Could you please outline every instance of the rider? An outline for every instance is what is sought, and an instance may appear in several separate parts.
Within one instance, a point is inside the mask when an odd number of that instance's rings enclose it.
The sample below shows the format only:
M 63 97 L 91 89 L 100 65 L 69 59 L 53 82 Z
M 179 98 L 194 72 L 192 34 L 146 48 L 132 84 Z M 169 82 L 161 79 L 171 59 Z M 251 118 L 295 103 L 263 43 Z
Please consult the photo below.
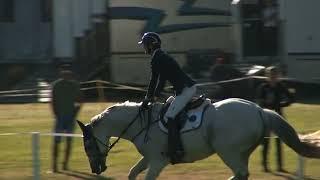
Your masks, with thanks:
M 147 93 L 142 105 L 143 108 L 147 106 L 149 102 L 155 101 L 162 91 L 166 81 L 169 81 L 173 86 L 176 96 L 164 116 L 164 120 L 168 123 L 168 154 L 171 160 L 172 165 L 180 161 L 184 154 L 178 128 L 178 123 L 175 119 L 176 115 L 180 112 L 196 93 L 196 87 L 195 82 L 187 75 L 183 71 L 175 60 L 169 55 L 161 49 L 161 41 L 160 36 L 156 33 L 152 32 L 148 32 L 143 35 L 141 40 L 138 44 L 142 44 L 146 54 L 151 55 L 151 77 Z

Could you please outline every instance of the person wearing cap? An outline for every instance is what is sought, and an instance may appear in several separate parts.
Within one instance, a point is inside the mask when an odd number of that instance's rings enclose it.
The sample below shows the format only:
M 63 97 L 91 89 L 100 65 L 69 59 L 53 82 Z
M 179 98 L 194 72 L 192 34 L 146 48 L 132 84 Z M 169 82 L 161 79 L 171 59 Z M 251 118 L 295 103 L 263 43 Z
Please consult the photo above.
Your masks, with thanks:
M 75 118 L 81 106 L 80 101 L 81 94 L 80 91 L 80 84 L 74 80 L 72 71 L 65 68 L 61 68 L 59 73 L 60 78 L 53 82 L 51 88 L 51 107 L 55 118 L 54 133 L 73 133 L 75 125 Z M 57 165 L 59 150 L 59 145 L 61 141 L 61 136 L 55 136 L 53 141 L 52 150 L 52 171 L 57 173 Z M 68 170 L 68 163 L 70 156 L 71 150 L 72 138 L 67 136 L 66 141 L 66 145 L 63 166 L 63 170 Z
M 195 81 L 190 78 L 180 67 L 173 57 L 169 55 L 161 49 L 161 41 L 160 36 L 156 33 L 152 32 L 148 32 L 143 34 L 141 41 L 138 43 L 143 46 L 146 54 L 151 55 L 151 76 L 146 96 L 142 103 L 142 108 L 147 107 L 148 103 L 153 101 L 160 96 L 166 82 L 170 82 L 173 87 L 175 94 L 175 98 L 169 107 L 167 111 L 164 116 L 164 120 L 168 123 L 168 153 L 171 163 L 174 164 L 180 162 L 184 154 L 183 148 L 178 127 L 179 125 L 177 120 L 175 120 L 176 115 L 180 112 L 196 93 L 196 89 Z

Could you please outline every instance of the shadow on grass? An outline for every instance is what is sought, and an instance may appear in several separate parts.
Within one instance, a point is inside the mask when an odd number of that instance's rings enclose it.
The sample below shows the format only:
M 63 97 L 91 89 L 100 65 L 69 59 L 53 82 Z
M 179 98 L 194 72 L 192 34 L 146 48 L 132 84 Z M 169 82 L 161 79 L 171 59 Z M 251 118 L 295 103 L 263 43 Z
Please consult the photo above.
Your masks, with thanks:
M 296 173 L 286 172 L 272 172 L 270 173 L 276 176 L 283 177 L 284 179 L 291 180 L 296 180 L 297 178 L 297 177 Z M 305 177 L 302 179 L 307 180 L 316 180 L 318 179 L 314 179 L 310 177 Z
M 89 180 L 97 179 L 98 180 L 114 180 L 114 178 L 112 177 L 106 177 L 98 175 L 96 175 L 88 173 L 72 170 L 68 170 L 66 171 L 59 171 L 58 173 L 68 176 L 69 176 L 80 179 Z
M 320 97 L 310 97 L 308 98 L 297 98 L 296 101 L 297 103 L 308 104 L 315 105 L 319 105 L 320 103 Z

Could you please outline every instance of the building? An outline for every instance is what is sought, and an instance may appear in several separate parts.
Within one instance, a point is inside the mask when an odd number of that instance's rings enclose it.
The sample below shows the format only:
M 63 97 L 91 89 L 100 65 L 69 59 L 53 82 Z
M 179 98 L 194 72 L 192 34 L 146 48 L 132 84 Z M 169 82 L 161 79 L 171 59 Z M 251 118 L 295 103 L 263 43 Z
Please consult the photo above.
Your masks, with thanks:
M 142 48 L 137 43 L 140 39 L 143 32 L 150 31 L 154 31 L 160 34 L 163 44 L 163 48 L 167 51 L 183 66 L 188 61 L 195 61 L 194 65 L 190 68 L 197 69 L 196 64 L 203 64 L 207 61 L 215 61 L 217 50 L 225 52 L 230 54 L 234 51 L 231 22 L 230 1 L 222 0 L 164 0 L 158 1 L 154 0 L 150 1 L 140 0 L 109 0 L 109 6 L 110 28 L 110 37 L 111 55 L 110 64 L 111 78 L 114 82 L 144 85 L 149 81 L 150 57 L 145 56 Z
M 50 80 L 56 77 L 56 66 L 62 63 L 69 63 L 73 64 L 74 69 L 82 80 L 87 78 L 89 74 L 97 68 L 105 60 L 109 53 L 109 48 L 108 25 L 105 19 L 105 15 L 107 8 L 107 1 L 103 0 L 30 0 L 26 1 L 22 0 L 0 0 L 0 65 L 1 82 L 0 89 L 6 89 L 19 82 L 23 82 L 27 79 L 46 78 Z
M 0 0 L 0 63 L 25 63 L 34 62 L 41 63 L 48 62 L 52 55 L 52 28 L 51 24 L 52 18 L 49 12 L 46 3 L 49 1 L 32 0 L 28 1 L 18 0 Z
M 156 31 L 162 36 L 165 49 L 179 60 L 184 65 L 191 53 L 203 59 L 205 54 L 207 59 L 217 50 L 229 53 L 233 52 L 232 34 L 230 6 L 230 2 L 223 0 L 205 0 L 199 1 L 177 0 L 148 1 L 142 0 L 50 0 L 0 0 L 0 6 L 2 10 L 0 26 L 0 64 L 49 64 L 60 62 L 69 62 L 75 65 L 80 73 L 88 76 L 96 71 L 97 67 L 104 66 L 103 71 L 107 72 L 106 78 L 119 83 L 144 84 L 148 81 L 149 65 L 149 58 L 145 56 L 142 48 L 136 45 L 142 34 L 147 31 Z
M 263 54 L 263 20 L 262 15 L 263 3 L 267 0 L 234 0 L 232 3 L 232 9 L 234 20 L 234 25 L 236 41 L 236 49 L 235 47 L 236 58 L 239 63 L 246 62 L 265 63 L 266 59 L 270 63 L 280 64 L 284 65 L 288 77 L 289 77 L 308 82 L 320 82 L 320 71 L 318 70 L 320 67 L 320 40 L 319 36 L 320 28 L 320 24 L 314 21 L 320 17 L 318 9 L 320 5 L 320 1 L 314 0 L 303 1 L 295 0 L 272 0 L 278 12 L 278 36 L 273 38 L 277 43 L 277 50 L 278 54 L 271 61 L 267 54 Z
M 279 24 L 279 33 L 276 39 L 278 46 L 277 50 L 278 54 L 271 61 L 263 49 L 262 16 L 263 0 L 233 0 L 232 2 L 223 0 L 168 0 L 156 1 L 134 0 L 27 0 L 0 0 L 0 58 L 2 77 L 5 70 L 10 69 L 7 74 L 19 74 L 22 68 L 17 68 L 17 65 L 29 66 L 57 64 L 63 62 L 68 62 L 73 64 L 83 80 L 103 72 L 103 78 L 119 83 L 144 85 L 148 82 L 149 66 L 149 57 L 145 56 L 142 48 L 136 45 L 142 34 L 147 31 L 154 31 L 159 33 L 163 39 L 165 49 L 171 54 L 183 65 L 191 59 L 195 59 L 199 65 L 208 59 L 214 61 L 216 50 L 235 55 L 237 63 L 255 63 L 268 64 L 279 63 L 287 67 L 287 76 L 306 81 L 319 81 L 320 73 L 317 69 L 319 65 L 320 50 L 319 25 L 312 20 L 320 15 L 316 9 L 320 2 L 312 0 L 303 3 L 298 0 L 272 0 L 278 11 Z M 14 66 L 13 70 L 7 67 Z

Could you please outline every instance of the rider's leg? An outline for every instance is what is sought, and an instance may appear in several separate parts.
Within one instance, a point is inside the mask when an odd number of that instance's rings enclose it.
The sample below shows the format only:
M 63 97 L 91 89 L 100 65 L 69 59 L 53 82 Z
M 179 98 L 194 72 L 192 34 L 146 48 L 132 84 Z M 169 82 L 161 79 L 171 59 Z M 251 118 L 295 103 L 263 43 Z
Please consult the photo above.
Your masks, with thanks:
M 168 154 L 170 158 L 170 162 L 173 164 L 175 164 L 182 160 L 181 159 L 183 155 L 183 149 L 180 137 L 180 135 L 177 121 L 171 118 L 169 118 L 168 123 Z
M 145 157 L 142 157 L 130 170 L 128 177 L 129 180 L 135 180 L 139 173 L 140 173 L 146 169 L 147 169 L 148 163 L 148 162 Z
M 192 98 L 196 93 L 196 87 L 195 85 L 191 87 L 185 87 L 181 93 L 182 94 L 177 95 L 170 105 L 164 117 L 167 120 L 166 118 L 175 118 L 177 114 L 181 111 Z
M 171 159 L 171 163 L 174 164 L 180 161 L 183 155 L 183 148 L 182 143 L 180 137 L 179 128 L 179 123 L 175 118 L 176 116 L 185 106 L 192 98 L 196 92 L 196 88 L 197 87 L 193 86 L 192 87 L 188 87 L 183 90 L 182 93 L 175 98 L 169 107 L 165 115 L 165 119 L 167 120 L 168 124 L 168 153 Z

